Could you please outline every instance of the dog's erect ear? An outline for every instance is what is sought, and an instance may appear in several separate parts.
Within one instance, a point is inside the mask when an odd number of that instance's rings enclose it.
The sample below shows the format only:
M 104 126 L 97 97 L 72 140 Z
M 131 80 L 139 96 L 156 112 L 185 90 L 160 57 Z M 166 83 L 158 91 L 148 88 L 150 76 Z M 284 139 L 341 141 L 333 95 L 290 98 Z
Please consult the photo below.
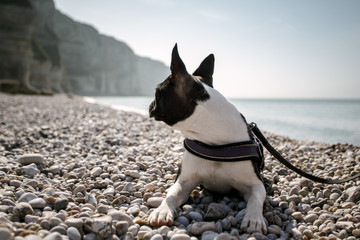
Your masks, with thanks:
M 185 65 L 181 59 L 178 52 L 177 44 L 176 43 L 172 51 L 172 57 L 170 69 L 171 70 L 171 74 L 175 77 L 181 75 L 186 74 L 187 72 Z
M 214 69 L 214 60 L 215 62 L 214 56 L 215 55 L 211 54 L 209 56 L 204 59 L 198 68 L 193 74 L 194 76 L 198 76 L 202 77 L 202 81 L 208 85 L 208 86 L 213 87 L 213 79 L 212 77 Z

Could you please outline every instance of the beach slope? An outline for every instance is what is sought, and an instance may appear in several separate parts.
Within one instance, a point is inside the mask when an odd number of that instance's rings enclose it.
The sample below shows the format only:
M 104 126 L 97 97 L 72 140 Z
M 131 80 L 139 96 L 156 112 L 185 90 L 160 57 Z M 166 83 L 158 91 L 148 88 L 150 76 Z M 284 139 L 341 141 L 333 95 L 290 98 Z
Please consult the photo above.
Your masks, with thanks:
M 147 222 L 148 213 L 159 205 L 169 187 L 174 183 L 183 153 L 182 136 L 162 123 L 154 121 L 143 115 L 113 109 L 84 101 L 79 97 L 70 98 L 64 95 L 46 96 L 11 95 L 0 93 L 0 233 L 1 239 L 37 239 L 41 238 L 52 239 L 193 239 L 262 239 L 310 239 L 324 237 L 347 239 L 360 239 L 360 181 L 337 185 L 325 185 L 316 183 L 299 176 L 283 166 L 266 152 L 265 168 L 263 172 L 268 194 L 264 207 L 264 215 L 268 223 L 267 236 L 257 233 L 250 235 L 240 232 L 239 227 L 246 208 L 244 200 L 235 195 L 217 196 L 197 188 L 192 193 L 187 203 L 178 208 L 174 226 L 164 226 L 158 229 L 150 227 Z M 332 145 L 314 142 L 298 141 L 267 133 L 268 139 L 282 154 L 290 158 L 292 163 L 310 173 L 327 178 L 344 178 L 360 171 L 360 148 L 347 144 Z

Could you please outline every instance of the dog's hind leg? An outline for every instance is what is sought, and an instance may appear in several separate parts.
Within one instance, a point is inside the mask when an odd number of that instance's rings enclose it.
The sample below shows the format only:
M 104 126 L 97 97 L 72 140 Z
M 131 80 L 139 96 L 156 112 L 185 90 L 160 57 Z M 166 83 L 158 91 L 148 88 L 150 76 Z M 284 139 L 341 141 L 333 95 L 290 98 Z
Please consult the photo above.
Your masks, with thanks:
M 263 206 L 266 196 L 266 192 L 263 184 L 262 183 L 251 186 L 244 192 L 244 197 L 247 202 L 246 212 L 241 224 L 241 230 L 249 233 L 258 232 L 262 232 L 266 235 L 267 229 L 266 224 L 262 213 L 263 211 Z
M 174 216 L 176 208 L 185 202 L 188 198 L 192 190 L 196 187 L 196 183 L 189 180 L 182 180 L 181 174 L 179 178 L 174 185 L 170 187 L 166 197 L 158 208 L 149 215 L 149 221 L 152 226 L 173 225 Z

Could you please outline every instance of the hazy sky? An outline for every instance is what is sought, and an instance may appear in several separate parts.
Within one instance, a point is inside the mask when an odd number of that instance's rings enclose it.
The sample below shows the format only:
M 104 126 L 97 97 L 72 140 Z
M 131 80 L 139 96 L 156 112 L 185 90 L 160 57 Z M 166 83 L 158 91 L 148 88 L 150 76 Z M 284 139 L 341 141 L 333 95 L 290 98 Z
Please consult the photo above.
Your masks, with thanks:
M 78 21 L 92 25 L 101 33 L 112 36 L 127 43 L 136 54 L 162 61 L 169 66 L 172 47 L 177 41 L 180 54 L 186 65 L 189 72 L 193 72 L 208 54 L 215 53 L 214 87 L 229 97 L 321 98 L 360 98 L 360 0 L 303 0 L 299 1 L 289 0 L 251 0 L 246 1 L 240 0 L 106 0 L 55 0 L 56 8 Z

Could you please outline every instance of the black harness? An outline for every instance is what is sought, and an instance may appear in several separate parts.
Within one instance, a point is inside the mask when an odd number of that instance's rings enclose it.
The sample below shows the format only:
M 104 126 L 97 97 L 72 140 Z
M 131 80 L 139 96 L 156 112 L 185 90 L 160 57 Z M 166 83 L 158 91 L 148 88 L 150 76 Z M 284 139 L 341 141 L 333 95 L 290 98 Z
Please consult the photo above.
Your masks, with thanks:
M 261 144 L 253 134 L 252 140 L 234 143 L 222 145 L 209 145 L 199 141 L 193 140 L 186 138 L 184 141 L 184 148 L 188 151 L 196 156 L 212 161 L 223 162 L 227 162 L 246 161 L 251 160 L 256 173 L 260 179 L 262 179 L 260 173 L 264 167 L 264 159 L 263 148 Z
M 277 151 L 274 149 L 264 136 L 255 123 L 250 123 L 249 127 L 252 137 L 250 141 L 241 142 L 223 145 L 209 145 L 196 140 L 184 139 L 184 148 L 191 153 L 197 156 L 211 161 L 226 162 L 244 161 L 251 160 L 257 175 L 261 180 L 260 172 L 264 167 L 264 163 L 263 146 L 277 159 L 283 164 L 300 175 L 317 182 L 331 184 L 337 184 L 346 182 L 360 177 L 360 173 L 349 178 L 340 180 L 326 179 L 309 174 L 294 166 Z

